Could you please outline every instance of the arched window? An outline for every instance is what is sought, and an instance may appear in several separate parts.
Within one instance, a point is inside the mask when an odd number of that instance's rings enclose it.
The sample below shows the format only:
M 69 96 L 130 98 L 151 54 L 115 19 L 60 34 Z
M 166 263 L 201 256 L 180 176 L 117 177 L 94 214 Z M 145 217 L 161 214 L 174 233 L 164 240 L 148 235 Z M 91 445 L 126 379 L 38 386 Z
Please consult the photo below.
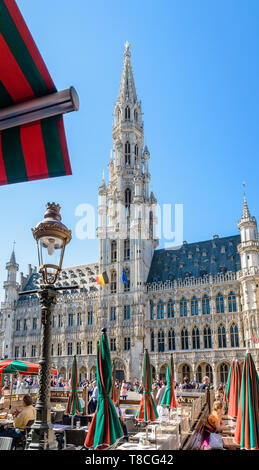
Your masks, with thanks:
M 175 333 L 173 329 L 170 329 L 168 332 L 168 350 L 173 350 L 177 349 L 175 347 Z
M 187 350 L 189 349 L 188 336 L 188 330 L 184 327 L 181 332 L 181 349 L 183 350 Z
M 111 293 L 116 293 L 117 289 L 117 274 L 115 270 L 114 269 L 111 273 Z
M 138 156 L 138 146 L 136 143 L 135 148 L 135 156 Z
M 202 383 L 203 376 L 202 375 L 202 368 L 200 364 L 197 369 L 196 375 L 196 379 L 198 383 Z
M 158 352 L 164 352 L 165 347 L 164 346 L 164 334 L 163 330 L 159 330 L 158 335 Z
M 130 110 L 129 106 L 126 106 L 125 111 L 125 120 L 130 120 Z
M 202 313 L 205 314 L 210 314 L 210 309 L 209 298 L 207 294 L 204 294 L 203 298 L 202 299 Z
M 213 375 L 212 368 L 209 363 L 208 365 L 207 363 L 205 371 L 206 376 L 208 376 L 210 380 L 211 383 L 213 383 Z
M 126 212 L 126 216 L 129 216 L 130 214 L 131 195 L 131 192 L 130 188 L 126 188 L 125 193 L 125 202 Z
M 224 299 L 222 294 L 220 293 L 218 293 L 216 297 L 216 312 L 219 313 L 224 313 Z
M 117 244 L 116 240 L 112 240 L 111 243 L 111 262 L 116 262 L 117 260 Z
M 138 119 L 138 113 L 136 109 L 134 111 L 134 119 L 137 123 Z
M 230 328 L 230 335 L 231 347 L 239 347 L 239 341 L 238 328 L 236 324 L 234 323 L 233 322 Z
M 224 325 L 221 323 L 218 327 L 218 347 L 221 348 L 226 348 L 226 333 Z
M 199 329 L 196 327 L 194 327 L 192 331 L 192 348 L 195 349 L 200 349 L 200 336 Z
M 183 296 L 180 301 L 180 315 L 181 317 L 186 316 L 187 316 L 187 302 L 185 298 Z
M 128 239 L 124 240 L 124 260 L 130 260 L 130 241 L 131 240 Z
M 170 318 L 174 318 L 174 307 L 172 299 L 169 299 L 167 305 L 167 317 Z
M 204 339 L 204 348 L 207 349 L 211 349 L 212 347 L 211 330 L 209 326 L 205 326 L 204 331 L 203 329 Z
M 182 367 L 182 382 L 184 378 L 187 377 L 188 377 L 189 381 L 190 379 L 190 368 L 188 364 L 184 364 Z
M 150 319 L 153 320 L 154 318 L 154 304 L 152 300 L 150 300 Z
M 226 363 L 222 363 L 220 366 L 220 382 L 224 384 L 227 382 L 229 370 L 228 365 Z
M 164 305 L 162 301 L 160 299 L 157 305 L 157 319 L 163 319 L 164 317 Z
M 154 352 L 155 350 L 155 340 L 154 333 L 155 332 L 151 331 L 151 335 L 150 339 L 151 343 L 151 352 Z
M 196 297 L 197 296 L 193 296 L 191 299 L 191 314 L 192 316 L 197 315 L 198 315 L 198 301 Z
M 125 268 L 125 272 L 127 279 L 128 282 L 125 284 L 124 285 L 124 292 L 126 292 L 130 291 L 130 272 L 129 268 Z
M 231 291 L 228 296 L 228 310 L 230 313 L 235 312 L 237 311 L 236 302 L 236 297 L 235 293 Z
M 130 166 L 131 159 L 130 158 L 130 151 L 131 153 L 130 145 L 129 141 L 126 141 L 125 146 L 125 166 Z

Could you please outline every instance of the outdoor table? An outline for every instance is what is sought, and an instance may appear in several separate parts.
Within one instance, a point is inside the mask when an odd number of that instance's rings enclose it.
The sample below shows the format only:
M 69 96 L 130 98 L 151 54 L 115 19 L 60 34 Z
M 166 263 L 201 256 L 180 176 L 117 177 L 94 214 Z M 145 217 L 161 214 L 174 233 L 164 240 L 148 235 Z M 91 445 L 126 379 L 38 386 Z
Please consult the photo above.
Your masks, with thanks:
M 12 427 L 14 423 L 14 420 L 13 419 L 9 419 L 3 418 L 5 419 L 0 419 L 0 426 L 3 426 Z
M 83 426 L 78 428 L 77 427 L 73 427 L 70 425 L 54 424 L 53 427 L 53 431 L 56 432 L 63 433 L 65 429 L 82 430 L 82 429 L 86 431 L 86 432 L 88 431 L 88 427 L 87 426 Z
M 153 448 L 157 450 L 173 450 L 178 448 L 177 445 L 177 439 L 176 434 L 172 434 L 164 436 L 157 435 L 156 439 L 152 437 L 149 432 L 148 439 Z M 131 441 L 139 443 L 140 438 L 146 438 L 146 432 L 140 432 L 135 435 L 131 436 L 130 439 Z

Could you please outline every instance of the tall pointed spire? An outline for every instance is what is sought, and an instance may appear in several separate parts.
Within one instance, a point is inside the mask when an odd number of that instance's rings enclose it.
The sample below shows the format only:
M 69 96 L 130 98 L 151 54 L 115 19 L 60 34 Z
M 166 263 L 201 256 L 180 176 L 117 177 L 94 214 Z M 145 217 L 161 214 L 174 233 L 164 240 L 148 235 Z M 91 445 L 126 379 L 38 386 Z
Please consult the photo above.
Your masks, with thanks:
M 16 264 L 15 250 L 15 246 L 16 242 L 14 240 L 13 244 L 13 248 L 12 253 L 10 259 L 10 265 L 11 263 L 14 267 L 17 263 Z
M 130 57 L 131 55 L 130 49 L 130 45 L 128 41 L 126 41 L 125 46 L 123 70 L 122 74 L 121 85 L 120 87 L 118 101 L 122 102 L 126 100 L 131 101 L 135 104 L 137 101 L 137 96 L 134 79 L 132 69 Z
M 246 195 L 244 195 L 243 207 L 242 218 L 242 219 L 246 219 L 251 217 L 247 202 L 246 197 Z

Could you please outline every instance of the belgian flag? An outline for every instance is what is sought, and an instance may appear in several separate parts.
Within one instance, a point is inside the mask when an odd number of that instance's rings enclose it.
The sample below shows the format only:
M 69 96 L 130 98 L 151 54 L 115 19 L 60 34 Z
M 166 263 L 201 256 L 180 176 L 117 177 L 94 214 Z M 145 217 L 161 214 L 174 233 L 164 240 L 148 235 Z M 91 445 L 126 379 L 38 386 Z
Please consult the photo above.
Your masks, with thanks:
M 105 285 L 109 283 L 109 279 L 106 271 L 103 272 L 103 273 L 95 278 L 98 284 L 101 285 Z

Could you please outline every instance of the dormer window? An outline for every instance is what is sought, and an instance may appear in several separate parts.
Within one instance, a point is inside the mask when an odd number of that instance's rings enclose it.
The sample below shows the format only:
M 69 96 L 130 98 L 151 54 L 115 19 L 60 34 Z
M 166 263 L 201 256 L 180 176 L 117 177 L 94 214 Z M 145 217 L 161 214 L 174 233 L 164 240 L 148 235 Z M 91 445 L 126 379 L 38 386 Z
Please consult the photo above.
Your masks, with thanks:
M 125 120 L 130 120 L 130 110 L 129 106 L 126 106 L 125 111 Z

